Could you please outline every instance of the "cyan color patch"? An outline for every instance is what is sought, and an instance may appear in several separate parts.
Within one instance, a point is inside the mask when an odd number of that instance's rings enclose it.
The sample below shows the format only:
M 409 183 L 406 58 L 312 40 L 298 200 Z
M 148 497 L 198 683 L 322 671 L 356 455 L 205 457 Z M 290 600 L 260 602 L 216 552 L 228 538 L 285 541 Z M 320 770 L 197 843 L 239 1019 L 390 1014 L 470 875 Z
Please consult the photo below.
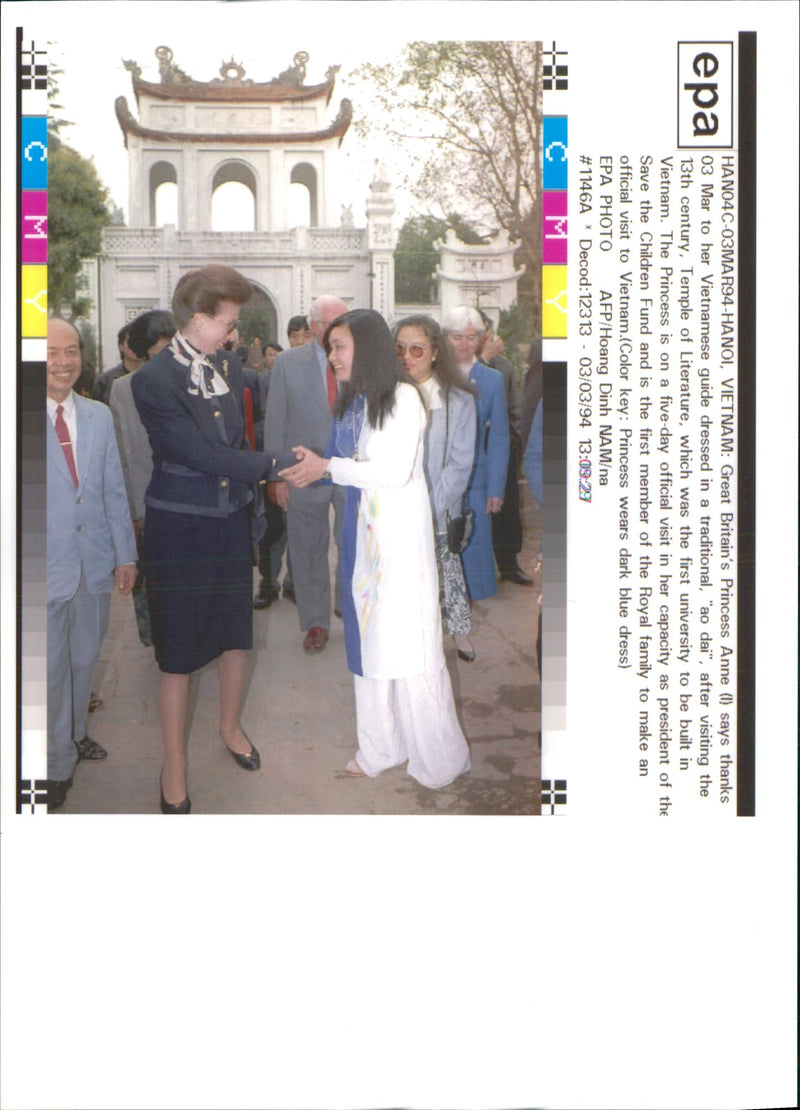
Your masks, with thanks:
M 568 120 L 566 116 L 546 116 L 543 121 L 543 189 L 548 190 L 567 190 L 568 145 Z
M 21 185 L 23 190 L 44 190 L 47 186 L 47 162 L 48 154 L 47 131 L 47 117 L 23 117 L 20 122 L 21 146 L 20 154 L 21 174 Z

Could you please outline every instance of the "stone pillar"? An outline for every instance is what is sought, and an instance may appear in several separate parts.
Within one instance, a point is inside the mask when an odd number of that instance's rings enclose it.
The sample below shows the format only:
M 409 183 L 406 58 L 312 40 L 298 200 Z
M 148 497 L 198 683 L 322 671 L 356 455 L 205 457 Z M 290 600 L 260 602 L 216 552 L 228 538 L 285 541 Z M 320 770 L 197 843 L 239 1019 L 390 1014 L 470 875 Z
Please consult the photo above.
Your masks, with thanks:
M 391 324 L 394 314 L 394 253 L 397 237 L 392 225 L 392 220 L 396 207 L 390 184 L 386 178 L 385 166 L 376 160 L 374 177 L 369 187 L 370 193 L 366 206 L 368 260 L 369 258 L 370 306 L 376 310 Z

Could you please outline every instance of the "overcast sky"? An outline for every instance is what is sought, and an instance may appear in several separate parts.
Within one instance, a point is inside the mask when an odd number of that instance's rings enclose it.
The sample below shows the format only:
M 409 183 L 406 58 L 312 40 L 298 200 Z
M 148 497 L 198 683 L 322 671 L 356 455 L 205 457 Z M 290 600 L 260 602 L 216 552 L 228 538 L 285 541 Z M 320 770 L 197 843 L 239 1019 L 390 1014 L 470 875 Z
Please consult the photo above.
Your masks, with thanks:
M 164 44 L 173 50 L 173 62 L 198 81 L 216 79 L 222 62 L 232 59 L 244 66 L 247 78 L 266 82 L 291 65 L 294 54 L 302 49 L 310 55 L 305 83 L 321 82 L 329 65 L 342 65 L 326 117 L 331 122 L 344 95 L 353 99 L 356 116 L 367 110 L 365 90 L 350 79 L 353 69 L 365 60 L 377 61 L 397 55 L 402 43 L 387 36 L 383 51 L 355 42 L 346 29 L 350 19 L 333 18 L 347 12 L 350 5 L 276 2 L 272 0 L 218 3 L 210 0 L 177 3 L 101 2 L 80 2 L 13 6 L 28 9 L 24 20 L 25 36 L 47 37 L 50 62 L 65 70 L 59 81 L 61 116 L 75 124 L 61 131 L 64 141 L 92 160 L 114 203 L 128 213 L 128 168 L 123 136 L 113 108 L 116 97 L 125 96 L 132 114 L 138 115 L 130 74 L 121 59 L 132 59 L 141 66 L 143 80 L 160 81 L 155 49 Z M 355 223 L 364 225 L 364 205 L 376 155 L 373 144 L 366 150 L 351 127 L 338 154 L 342 172 L 333 176 L 335 211 L 340 203 L 352 203 Z M 378 5 L 361 3 L 362 21 Z M 398 199 L 404 215 L 410 203 L 401 190 Z M 380 151 L 391 173 L 392 150 Z M 403 174 L 400 161 L 396 181 Z

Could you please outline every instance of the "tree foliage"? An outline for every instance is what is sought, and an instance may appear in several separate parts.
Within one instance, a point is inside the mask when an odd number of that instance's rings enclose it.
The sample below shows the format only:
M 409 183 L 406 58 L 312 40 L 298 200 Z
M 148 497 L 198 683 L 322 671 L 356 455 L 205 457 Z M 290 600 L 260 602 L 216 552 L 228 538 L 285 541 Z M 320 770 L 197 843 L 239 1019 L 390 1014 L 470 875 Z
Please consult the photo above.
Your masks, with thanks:
M 71 121 L 61 118 L 56 114 L 63 111 L 63 105 L 58 102 L 60 98 L 60 90 L 57 79 L 64 74 L 64 70 L 58 65 L 53 58 L 48 58 L 47 81 L 48 117 L 47 127 L 48 131 L 48 142 L 50 146 L 57 146 L 61 143 L 60 134 L 60 128 L 74 125 Z M 53 47 L 52 43 L 48 42 L 48 46 Z
M 540 291 L 541 199 L 541 45 L 533 42 L 445 42 L 411 42 L 404 47 L 398 63 L 362 66 L 357 74 L 372 84 L 376 95 L 370 116 L 358 124 L 363 136 L 379 130 L 399 145 L 412 143 L 422 169 L 407 184 L 414 196 L 433 212 L 467 211 L 471 219 L 488 227 L 505 228 L 520 245 L 516 262 L 527 267 L 523 295 L 537 302 Z
M 394 255 L 395 269 L 395 300 L 400 303 L 432 304 L 434 287 L 433 277 L 439 261 L 439 253 L 433 244 L 444 239 L 449 229 L 453 229 L 461 241 L 467 243 L 483 243 L 487 239 L 475 229 L 471 223 L 456 213 L 451 213 L 443 218 L 427 215 L 419 215 L 408 218 L 400 229 Z
M 99 179 L 94 164 L 62 141 L 60 130 L 73 124 L 57 115 L 64 109 L 59 103 L 60 93 L 57 78 L 65 72 L 52 61 L 48 68 L 48 302 L 50 311 L 65 314 L 73 318 L 86 314 L 91 308 L 91 299 L 82 294 L 83 284 L 81 272 L 82 262 L 97 255 L 102 250 L 102 229 L 120 217 L 110 208 L 108 192 Z
M 256 336 L 260 338 L 262 345 L 274 338 L 270 335 L 271 327 L 268 313 L 262 309 L 243 307 L 240 311 L 238 321 L 238 330 L 241 341 L 245 344 L 251 344 Z
M 93 164 L 62 142 L 54 148 L 50 143 L 48 163 L 48 302 L 51 310 L 75 315 L 85 308 L 85 300 L 81 305 L 80 282 L 82 260 L 95 257 L 101 250 L 103 228 L 110 223 L 107 191 L 100 181 Z

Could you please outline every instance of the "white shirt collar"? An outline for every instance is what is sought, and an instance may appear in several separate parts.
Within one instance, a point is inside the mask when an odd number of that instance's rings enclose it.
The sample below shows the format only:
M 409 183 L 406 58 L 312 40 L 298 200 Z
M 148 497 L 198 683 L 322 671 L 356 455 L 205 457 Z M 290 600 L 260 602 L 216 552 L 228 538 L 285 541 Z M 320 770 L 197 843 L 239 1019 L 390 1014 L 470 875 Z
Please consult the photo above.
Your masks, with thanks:
M 58 405 L 62 404 L 65 419 L 72 417 L 75 408 L 74 393 L 71 389 L 63 402 L 58 402 L 47 396 L 46 398 L 47 410 L 51 420 L 55 420 Z

